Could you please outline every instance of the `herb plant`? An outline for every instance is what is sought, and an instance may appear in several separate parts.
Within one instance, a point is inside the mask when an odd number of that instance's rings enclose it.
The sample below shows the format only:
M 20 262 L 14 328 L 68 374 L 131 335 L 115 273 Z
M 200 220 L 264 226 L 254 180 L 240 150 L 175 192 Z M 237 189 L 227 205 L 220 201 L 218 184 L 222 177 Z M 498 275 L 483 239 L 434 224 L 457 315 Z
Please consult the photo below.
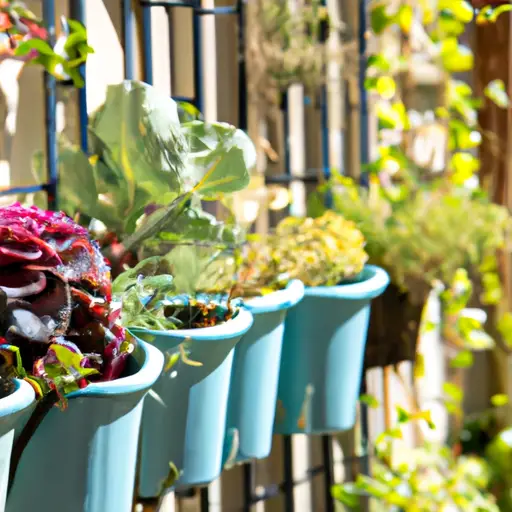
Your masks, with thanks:
M 134 268 L 126 271 L 115 280 L 113 286 L 114 295 L 122 302 L 122 320 L 124 325 L 134 328 L 158 331 L 199 328 L 213 326 L 226 321 L 236 316 L 238 310 L 237 306 L 223 294 L 216 295 L 210 294 L 197 294 L 193 289 L 184 294 L 176 284 L 176 280 L 173 276 L 174 270 L 171 258 L 155 256 L 142 261 Z M 181 274 L 177 270 L 176 275 Z
M 330 211 L 317 218 L 302 218 L 288 217 L 279 223 L 274 233 L 265 237 L 253 236 L 241 261 L 236 288 L 236 293 L 246 297 L 268 293 L 283 288 L 291 279 L 299 279 L 307 286 L 332 286 L 357 277 L 361 272 L 367 259 L 364 237 L 353 222 L 346 220 L 341 216 Z

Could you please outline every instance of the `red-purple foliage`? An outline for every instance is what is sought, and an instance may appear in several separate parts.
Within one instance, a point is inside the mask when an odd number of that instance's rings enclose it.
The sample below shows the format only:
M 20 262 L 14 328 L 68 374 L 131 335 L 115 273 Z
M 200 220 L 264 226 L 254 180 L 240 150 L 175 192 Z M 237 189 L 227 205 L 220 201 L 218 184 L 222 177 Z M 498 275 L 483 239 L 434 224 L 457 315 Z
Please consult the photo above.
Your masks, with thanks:
M 110 266 L 101 253 L 97 242 L 91 240 L 87 231 L 62 213 L 45 211 L 34 206 L 27 208 L 16 203 L 8 207 L 0 208 L 0 344 L 18 347 L 28 378 L 42 395 L 51 388 L 63 393 L 84 387 L 91 380 L 109 380 L 117 378 L 123 371 L 129 347 L 124 343 L 125 331 L 115 323 L 115 318 L 110 312 L 111 292 Z

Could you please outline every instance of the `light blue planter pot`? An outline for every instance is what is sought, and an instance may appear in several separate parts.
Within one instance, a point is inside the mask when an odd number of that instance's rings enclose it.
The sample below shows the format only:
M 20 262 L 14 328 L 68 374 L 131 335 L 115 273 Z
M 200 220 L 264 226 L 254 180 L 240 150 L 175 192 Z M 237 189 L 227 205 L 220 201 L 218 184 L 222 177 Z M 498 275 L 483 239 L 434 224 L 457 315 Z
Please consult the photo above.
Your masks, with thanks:
M 18 426 L 24 415 L 35 400 L 35 394 L 31 385 L 24 381 L 16 380 L 16 389 L 14 393 L 0 400 L 0 512 L 4 512 L 8 482 L 10 460 L 14 437 L 16 427 Z
M 328 287 L 306 288 L 304 299 L 296 306 L 289 310 L 286 321 L 278 391 L 278 396 L 274 432 L 281 434 L 307 433 L 312 434 L 324 434 L 350 429 L 355 423 L 356 406 L 360 390 L 366 339 L 369 322 L 371 300 L 383 293 L 389 282 L 388 274 L 378 267 L 367 265 L 364 270 L 361 280 L 354 283 Z
M 144 335 L 153 337 L 152 343 L 169 357 L 176 352 L 180 344 L 184 343 L 184 348 L 190 361 L 200 362 L 202 366 L 186 364 L 180 359 L 173 367 L 163 373 L 153 387 L 153 392 L 145 402 L 143 414 L 138 495 L 145 498 L 158 496 L 163 480 L 169 475 L 169 462 L 173 463 L 182 474 L 174 487 L 181 488 L 206 484 L 218 477 L 222 468 L 222 457 L 229 387 L 235 345 L 253 324 L 252 314 L 243 307 L 235 318 L 215 327 L 164 332 L 154 331 L 144 331 Z M 136 329 L 130 329 L 134 336 L 142 333 Z
M 85 388 L 68 395 L 68 408 L 63 412 L 54 407 L 43 420 L 23 453 L 12 489 L 8 498 L 6 512 L 25 512 L 29 511 L 50 512 L 131 512 L 137 459 L 139 431 L 144 397 L 162 371 L 164 359 L 160 351 L 148 344 L 140 342 L 128 365 L 129 376 L 110 382 L 91 384 Z
M 242 462 L 254 458 L 258 459 L 267 457 L 271 451 L 273 429 L 284 326 L 287 310 L 297 304 L 304 297 L 304 287 L 301 281 L 294 280 L 284 289 L 265 296 L 251 299 L 244 305 L 254 315 L 254 323 L 249 331 L 236 346 L 229 395 L 225 448 L 225 462 Z

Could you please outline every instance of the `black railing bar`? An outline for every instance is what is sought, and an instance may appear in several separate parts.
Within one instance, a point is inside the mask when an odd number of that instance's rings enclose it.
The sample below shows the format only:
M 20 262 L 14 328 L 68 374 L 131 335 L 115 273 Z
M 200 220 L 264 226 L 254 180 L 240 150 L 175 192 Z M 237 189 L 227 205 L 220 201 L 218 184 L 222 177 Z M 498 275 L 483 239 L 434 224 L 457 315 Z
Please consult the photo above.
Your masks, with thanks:
M 178 498 L 193 498 L 196 496 L 197 492 L 198 489 L 194 487 L 190 488 L 182 489 L 175 491 L 175 496 Z
M 78 90 L 78 105 L 80 129 L 80 146 L 84 152 L 88 152 L 88 134 L 87 130 L 88 124 L 87 98 L 85 82 L 86 80 L 86 63 L 84 63 L 79 67 L 80 74 L 84 82 L 84 86 Z M 69 5 L 69 9 L 71 17 L 86 26 L 86 19 L 85 0 L 70 0 Z
M 196 99 L 192 97 L 180 96 L 171 96 L 174 101 L 178 102 L 182 102 L 189 103 L 195 105 L 196 101 Z
M 252 506 L 260 502 L 269 500 L 278 496 L 284 491 L 287 483 L 283 482 L 280 484 L 273 484 L 264 488 L 263 492 L 254 494 L 250 501 L 250 505 Z M 325 468 L 323 465 L 319 465 L 307 470 L 305 476 L 291 482 L 291 486 L 294 487 L 310 482 L 313 478 L 325 472 Z M 357 456 L 347 457 L 340 461 L 346 464 L 363 461 L 369 458 L 366 454 L 361 456 Z
M 156 7 L 177 7 L 182 8 L 180 7 L 199 9 L 200 7 L 197 1 L 184 1 L 160 0 L 153 1 L 151 0 L 141 0 L 140 3 L 141 6 Z
M 265 175 L 265 184 L 287 184 L 293 182 L 299 182 L 317 184 L 321 183 L 324 179 L 315 174 L 294 175 L 279 174 L 275 175 Z
M 248 131 L 248 104 L 247 83 L 246 60 L 246 46 L 245 41 L 246 37 L 245 30 L 245 15 L 244 6 L 245 0 L 237 0 L 238 20 L 237 54 L 238 62 L 238 123 L 241 130 Z
M 308 469 L 304 477 L 292 481 L 288 484 L 285 481 L 280 484 L 274 484 L 267 486 L 261 494 L 258 493 L 254 494 L 250 500 L 250 505 L 252 506 L 260 502 L 269 500 L 279 495 L 285 491 L 288 485 L 291 485 L 292 489 L 300 485 L 310 482 L 313 477 L 323 473 L 325 469 L 323 465 L 310 468 Z
M 43 184 L 29 186 L 24 186 L 12 187 L 0 190 L 0 197 L 5 196 L 21 194 L 26 194 L 35 193 L 43 191 L 47 191 L 51 189 L 51 184 L 47 183 Z
M 334 484 L 334 473 L 332 447 L 332 438 L 328 435 L 322 435 L 322 445 L 323 465 L 325 469 L 324 474 L 325 512 L 334 512 L 334 501 L 331 494 L 331 489 Z
M 193 8 L 196 15 L 213 15 L 234 14 L 238 13 L 238 5 L 222 6 L 211 8 L 202 8 L 190 3 L 184 2 L 174 2 L 171 0 L 160 0 L 156 1 L 146 0 L 141 0 L 141 6 L 146 7 L 164 7 L 169 8 L 180 7 Z
M 285 502 L 285 512 L 294 512 L 294 486 L 295 488 L 293 477 L 293 460 L 292 435 L 285 435 L 283 438 L 283 466 L 284 482 L 279 486 L 284 494 Z
M 151 11 L 146 4 L 142 4 L 143 43 L 143 74 L 144 80 L 148 85 L 153 85 L 153 79 L 152 36 L 151 15 Z
M 204 94 L 203 71 L 202 67 L 203 59 L 203 30 L 201 18 L 196 13 L 196 9 L 193 12 L 193 44 L 194 52 L 193 75 L 195 102 L 194 104 L 199 111 L 203 113 L 204 105 Z
M 243 508 L 244 512 L 250 512 L 253 503 L 252 499 L 254 490 L 256 486 L 255 484 L 256 480 L 255 475 L 255 461 L 251 461 L 243 465 L 243 482 L 244 504 Z
M 280 495 L 284 490 L 286 486 L 284 482 L 280 484 L 272 484 L 265 488 L 263 493 L 259 494 L 260 493 L 254 494 L 250 501 L 251 506 L 256 504 L 262 501 L 266 501 Z M 325 469 L 323 465 L 308 469 L 305 476 L 299 479 L 291 481 L 292 487 L 296 487 L 302 485 L 311 481 L 313 477 L 317 476 L 323 473 Z
M 210 508 L 209 493 L 209 489 L 206 485 L 206 487 L 202 487 L 200 490 L 200 508 L 201 512 L 208 512 Z
M 238 10 L 237 6 L 220 6 L 222 7 L 211 8 L 209 9 L 205 8 L 195 9 L 195 13 L 199 15 L 226 15 L 237 14 Z
M 45 114 L 46 136 L 46 151 L 48 179 L 48 183 L 45 189 L 48 195 L 48 209 L 56 209 L 57 205 L 58 158 L 57 135 L 56 106 L 57 106 L 56 85 L 56 79 L 46 71 L 44 74 L 45 98 Z M 47 26 L 49 38 L 49 43 L 53 48 L 56 42 L 55 21 L 55 4 L 54 0 L 48 0 L 43 3 L 43 18 Z
M 133 31 L 134 15 L 132 8 L 132 0 L 122 0 L 123 16 L 123 38 L 125 73 L 125 77 L 127 80 L 131 80 L 135 78 L 135 69 L 134 60 L 135 44 Z

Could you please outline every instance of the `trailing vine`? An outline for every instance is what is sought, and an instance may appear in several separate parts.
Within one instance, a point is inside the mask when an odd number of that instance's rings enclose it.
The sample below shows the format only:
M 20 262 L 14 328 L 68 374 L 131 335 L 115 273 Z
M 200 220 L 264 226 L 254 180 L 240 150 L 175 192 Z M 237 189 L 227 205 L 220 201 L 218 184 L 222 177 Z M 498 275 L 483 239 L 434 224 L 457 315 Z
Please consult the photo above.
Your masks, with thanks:
M 431 2 L 376 0 L 369 6 L 373 53 L 369 55 L 366 83 L 378 122 L 378 156 L 362 170 L 368 187 L 363 187 L 344 177 L 336 176 L 320 190 L 321 194 L 328 190 L 334 194 L 334 207 L 348 219 L 353 220 L 368 240 L 367 251 L 371 261 L 389 269 L 393 282 L 413 300 L 415 293 L 423 297 L 436 285 L 441 291 L 443 336 L 451 351 L 449 366 L 454 371 L 463 371 L 473 364 L 473 351 L 492 349 L 496 343 L 485 331 L 480 320 L 467 312 L 466 307 L 473 304 L 497 310 L 499 314 L 491 319 L 491 331 L 502 351 L 509 353 L 512 346 L 512 315 L 504 297 L 501 255 L 508 255 L 512 218 L 506 209 L 491 203 L 478 178 L 479 166 L 478 149 L 482 141 L 482 130 L 478 120 L 478 112 L 484 101 L 492 101 L 501 108 L 509 108 L 510 102 L 503 81 L 493 80 L 485 88 L 485 98 L 476 98 L 470 85 L 460 78 L 474 69 L 474 54 L 462 41 L 470 23 L 491 23 L 512 9 L 511 4 L 490 7 L 474 1 L 477 12 L 466 0 L 439 0 L 434 10 Z M 395 412 L 396 423 L 375 439 L 373 477 L 359 476 L 357 481 L 334 487 L 333 495 L 349 507 L 358 507 L 360 496 L 373 497 L 386 510 L 433 510 L 488 511 L 501 510 L 490 490 L 493 475 L 487 461 L 475 455 L 460 455 L 458 442 L 453 447 L 430 445 L 415 449 L 404 447 L 399 441 L 403 435 L 403 426 L 413 421 L 425 422 L 431 429 L 436 428 L 429 411 L 423 411 L 413 398 L 410 412 L 399 407 Z M 463 426 L 463 389 L 453 382 L 445 382 L 443 402 L 447 412 L 455 417 L 452 439 L 456 440 Z M 436 78 L 431 85 L 435 97 L 423 115 L 414 110 L 418 99 L 414 86 L 419 75 Z M 491 398 L 492 413 L 509 404 L 507 394 L 497 394 Z M 417 377 L 423 373 L 424 360 L 418 355 L 415 365 Z M 322 211 L 317 196 L 310 202 L 310 210 Z M 372 397 L 364 396 L 363 401 L 372 406 L 379 405 Z M 424 149 L 433 136 L 437 139 L 430 152 Z

